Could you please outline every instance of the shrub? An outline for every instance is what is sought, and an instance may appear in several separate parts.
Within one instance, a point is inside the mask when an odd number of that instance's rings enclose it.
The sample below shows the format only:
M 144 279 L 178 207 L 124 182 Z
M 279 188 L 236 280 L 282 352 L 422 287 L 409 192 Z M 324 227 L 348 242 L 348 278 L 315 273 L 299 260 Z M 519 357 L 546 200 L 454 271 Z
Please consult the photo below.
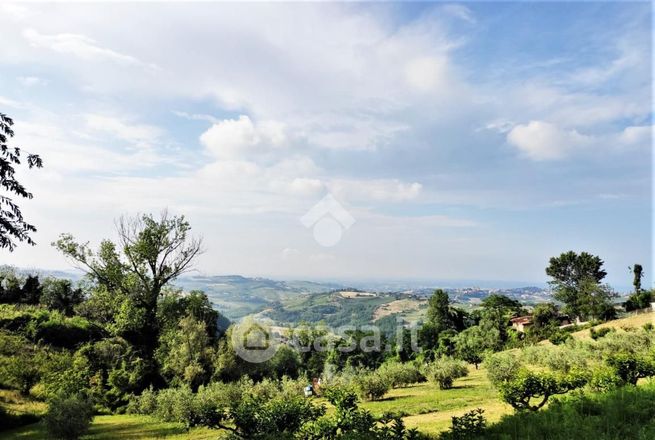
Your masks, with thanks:
M 460 417 L 452 416 L 452 425 L 450 431 L 441 435 L 439 438 L 445 440 L 468 440 L 482 434 L 486 426 L 486 420 L 483 414 L 484 410 L 480 408 L 477 408 L 466 413 Z
M 606 392 L 617 388 L 624 385 L 624 381 L 619 376 L 614 368 L 607 366 L 601 366 L 593 371 L 589 385 L 592 390 L 599 392 Z
M 562 344 L 567 341 L 567 340 L 572 338 L 572 336 L 569 332 L 559 329 L 557 331 L 553 332 L 549 339 L 549 341 L 555 345 L 559 345 Z
M 48 411 L 43 419 L 50 438 L 69 440 L 74 440 L 78 439 L 87 432 L 93 418 L 93 406 L 91 402 L 84 397 L 60 397 L 53 399 L 50 403 Z
M 406 363 L 392 362 L 384 364 L 377 370 L 381 375 L 387 379 L 391 386 L 395 388 L 400 387 L 405 387 L 411 384 L 419 383 L 425 381 L 425 378 L 418 367 L 411 363 Z
M 131 414 L 154 415 L 157 409 L 157 393 L 150 387 L 142 392 L 141 395 L 133 397 L 127 407 L 126 412 Z
M 487 371 L 487 376 L 492 384 L 497 387 L 504 383 L 514 379 L 519 372 L 522 366 L 521 361 L 512 352 L 501 352 L 492 355 L 485 359 L 484 364 Z
M 381 398 L 389 391 L 390 383 L 387 377 L 380 373 L 376 372 L 369 372 L 357 375 L 354 379 L 354 384 L 360 396 L 365 399 L 370 400 L 377 400 Z
M 465 362 L 446 357 L 436 360 L 427 366 L 426 372 L 426 376 L 431 380 L 438 384 L 440 389 L 448 389 L 452 388 L 454 380 L 468 375 L 468 370 Z
M 590 335 L 593 340 L 597 340 L 605 336 L 611 332 L 614 331 L 613 329 L 608 327 L 604 327 L 604 328 L 597 329 L 597 330 L 593 328 L 590 329 Z
M 650 323 L 646 323 L 643 325 L 643 329 L 648 332 L 652 331 L 655 327 L 653 324 L 653 323 L 648 322 Z

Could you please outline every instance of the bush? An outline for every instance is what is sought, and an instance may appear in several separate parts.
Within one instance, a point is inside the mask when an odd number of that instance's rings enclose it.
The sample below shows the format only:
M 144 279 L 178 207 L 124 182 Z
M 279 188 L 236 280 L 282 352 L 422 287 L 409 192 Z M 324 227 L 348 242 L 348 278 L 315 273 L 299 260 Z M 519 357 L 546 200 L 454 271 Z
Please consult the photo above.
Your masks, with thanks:
M 79 397 L 62 397 L 56 398 L 50 402 L 49 408 L 44 418 L 45 426 L 50 438 L 68 440 L 74 440 L 78 439 L 88 431 L 93 417 L 93 406 L 91 402 L 85 398 Z
M 590 329 L 590 335 L 593 340 L 597 340 L 605 336 L 611 332 L 614 331 L 613 329 L 608 327 L 604 327 L 597 330 L 593 328 Z
M 438 384 L 440 389 L 448 389 L 452 388 L 454 380 L 468 375 L 468 369 L 465 362 L 453 359 L 448 357 L 444 357 L 436 360 L 427 366 L 426 371 L 427 378 Z
M 550 336 L 549 341 L 555 345 L 559 345 L 562 344 L 567 341 L 567 340 L 572 338 L 572 335 L 568 332 L 564 330 L 560 329 L 558 329 Z
M 394 388 L 403 387 L 413 384 L 423 382 L 426 380 L 418 367 L 411 363 L 390 362 L 382 365 L 377 371 L 388 380 L 389 384 Z
M 593 371 L 589 385 L 592 390 L 598 392 L 605 392 L 610 391 L 624 385 L 624 381 L 619 376 L 614 368 L 607 366 L 601 366 Z
M 643 325 L 643 329 L 648 332 L 652 331 L 655 327 L 653 324 L 653 323 L 648 322 L 650 323 L 646 323 Z
M 354 379 L 354 384 L 359 394 L 363 399 L 372 400 L 377 400 L 381 398 L 389 391 L 390 385 L 389 379 L 382 374 L 377 372 L 369 372 L 357 375 Z
M 468 440 L 482 434 L 486 426 L 486 420 L 483 414 L 485 410 L 478 408 L 464 414 L 460 417 L 452 416 L 452 425 L 450 431 L 441 435 L 439 438 L 443 440 Z
M 521 361 L 512 352 L 501 352 L 492 355 L 485 359 L 484 364 L 487 371 L 487 375 L 490 381 L 494 386 L 498 387 L 502 384 L 514 379 L 522 367 Z

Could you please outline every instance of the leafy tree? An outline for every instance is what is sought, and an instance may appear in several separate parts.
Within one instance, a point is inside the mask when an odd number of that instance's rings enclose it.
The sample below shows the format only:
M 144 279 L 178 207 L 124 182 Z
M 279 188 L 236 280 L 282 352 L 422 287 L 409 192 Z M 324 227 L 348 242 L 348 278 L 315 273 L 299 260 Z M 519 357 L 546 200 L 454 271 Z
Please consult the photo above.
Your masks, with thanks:
M 82 302 L 84 298 L 84 294 L 80 288 L 74 288 L 70 280 L 49 278 L 45 282 L 43 288 L 43 292 L 40 299 L 41 304 L 52 310 L 57 310 L 68 316 L 72 316 L 74 307 Z
M 426 379 L 419 368 L 415 364 L 410 362 L 405 363 L 395 362 L 388 362 L 382 365 L 377 371 L 380 374 L 384 376 L 392 387 L 397 388 L 402 388 L 417 383 L 424 382 Z
M 0 268 L 0 303 L 29 304 L 34 305 L 38 304 L 41 296 L 43 287 L 40 282 L 38 275 L 27 275 L 27 277 L 20 276 L 13 267 L 5 266 Z
M 448 389 L 452 388 L 454 380 L 468 375 L 468 370 L 465 363 L 451 358 L 444 357 L 436 360 L 426 367 L 426 375 L 428 379 L 438 384 L 440 389 Z
M 291 342 L 293 347 L 298 351 L 300 358 L 301 366 L 304 370 L 307 377 L 311 379 L 321 377 L 328 354 L 326 350 L 321 347 L 326 347 L 328 334 L 326 329 L 319 327 L 312 326 L 307 323 L 301 322 L 298 328 L 294 329 Z
M 632 269 L 633 273 L 633 280 L 634 292 L 638 294 L 641 290 L 641 283 L 643 276 L 643 268 L 641 264 L 635 264 Z
M 426 319 L 430 323 L 444 330 L 453 327 L 450 311 L 450 304 L 448 295 L 443 289 L 436 289 L 431 297 L 429 298 Z
M 482 362 L 484 353 L 489 351 L 493 351 L 497 346 L 500 335 L 497 329 L 492 328 L 487 330 L 479 326 L 472 326 L 458 334 L 455 338 L 455 349 L 456 357 L 469 363 L 474 364 L 476 369 L 478 369 L 478 365 Z
M 391 384 L 387 376 L 378 372 L 366 372 L 357 374 L 354 378 L 354 383 L 360 396 L 367 400 L 380 400 L 389 390 Z
M 8 194 L 29 199 L 33 198 L 33 194 L 26 189 L 16 178 L 16 166 L 21 164 L 21 149 L 17 147 L 8 147 L 8 140 L 14 136 L 13 125 L 13 120 L 4 113 L 0 113 L 0 187 Z M 24 241 L 31 245 L 35 244 L 29 234 L 36 232 L 36 227 L 25 221 L 20 208 L 12 198 L 7 195 L 0 194 L 0 248 L 7 248 L 12 252 L 17 245 L 16 241 L 20 242 Z M 38 155 L 28 154 L 26 158 L 27 164 L 30 169 L 34 167 L 41 168 L 43 164 L 41 159 Z
M 573 316 L 585 317 L 585 309 L 590 306 L 585 302 L 590 299 L 585 294 L 584 289 L 588 293 L 592 285 L 598 286 L 605 277 L 607 272 L 602 268 L 604 261 L 598 257 L 586 252 L 578 254 L 571 250 L 556 257 L 552 257 L 545 272 L 553 279 L 549 282 L 554 289 L 554 298 L 564 303 L 567 312 Z
M 591 279 L 587 278 L 580 283 L 579 290 L 579 310 L 582 316 L 593 319 L 610 320 L 616 318 L 616 311 L 612 303 L 614 299 L 619 295 L 611 289 L 608 285 L 601 284 Z
M 498 310 L 505 314 L 510 314 L 517 315 L 521 314 L 523 309 L 522 304 L 518 301 L 510 298 L 504 295 L 498 294 L 491 294 L 482 300 L 481 307 L 486 310 Z
M 132 218 L 121 218 L 117 225 L 120 247 L 108 240 L 103 241 L 96 252 L 92 251 L 87 243 L 80 244 L 69 234 L 63 234 L 57 242 L 53 244 L 79 267 L 86 271 L 89 277 L 99 285 L 111 292 L 117 292 L 130 301 L 121 305 L 138 309 L 138 312 L 124 310 L 126 316 L 139 316 L 138 331 L 132 332 L 132 341 L 140 346 L 146 358 L 151 360 L 158 342 L 160 330 L 157 320 L 157 305 L 164 289 L 169 283 L 190 269 L 195 258 L 201 251 L 201 240 L 189 236 L 190 226 L 183 216 L 170 216 L 165 210 L 157 220 L 151 215 L 143 215 Z
M 518 373 L 517 377 L 500 385 L 501 397 L 517 411 L 523 411 L 525 410 L 536 411 L 545 405 L 551 396 L 558 394 L 563 394 L 580 387 L 584 386 L 588 381 L 587 375 L 578 372 L 560 376 L 545 372 L 535 372 L 524 370 Z M 538 401 L 533 403 L 533 398 Z
M 503 384 L 511 381 L 515 379 L 523 367 L 521 360 L 513 353 L 509 351 L 496 353 L 486 358 L 484 362 L 484 365 L 487 371 L 487 375 L 492 385 L 498 388 Z
M 297 351 L 286 345 L 280 345 L 277 349 L 273 357 L 268 361 L 271 371 L 276 378 L 281 379 L 285 376 L 294 379 L 298 378 L 301 367 L 300 357 Z
M 214 354 L 210 338 L 207 331 L 205 322 L 199 320 L 189 315 L 181 320 L 177 329 L 172 329 L 162 335 L 162 342 L 158 350 L 157 357 L 160 363 L 164 376 L 168 378 L 173 385 L 186 385 L 195 391 L 202 384 L 207 382 L 212 374 L 212 362 Z
M 644 356 L 624 353 L 620 353 L 609 357 L 607 360 L 607 365 L 615 369 L 617 375 L 624 384 L 629 384 L 636 385 L 638 380 L 637 379 L 655 376 L 655 360 L 649 358 Z
M 469 325 L 469 317 L 465 312 L 450 305 L 448 294 L 443 289 L 437 289 L 429 299 L 426 320 L 419 332 L 419 344 L 422 348 L 430 350 L 442 346 L 442 350 L 446 348 L 449 341 L 445 340 L 440 344 L 440 335 L 445 332 L 452 331 L 461 331 Z
M 534 306 L 532 314 L 532 324 L 528 329 L 526 333 L 531 342 L 536 342 L 550 338 L 553 334 L 559 330 L 560 322 L 558 318 L 559 314 L 556 306 L 552 303 L 541 303 Z

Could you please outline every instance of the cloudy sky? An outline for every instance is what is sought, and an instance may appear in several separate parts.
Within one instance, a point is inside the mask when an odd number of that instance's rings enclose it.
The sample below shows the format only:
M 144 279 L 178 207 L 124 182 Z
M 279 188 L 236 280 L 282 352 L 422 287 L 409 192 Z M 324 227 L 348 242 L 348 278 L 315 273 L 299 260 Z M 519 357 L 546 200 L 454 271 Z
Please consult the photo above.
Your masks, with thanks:
M 462 4 L 431 3 L 411 4 L 208 4 L 1 4 L 0 9 L 0 110 L 15 118 L 15 144 L 44 157 L 45 169 L 20 172 L 36 198 L 24 203 L 24 214 L 38 227 L 37 246 L 0 254 L 0 262 L 24 267 L 67 268 L 67 262 L 49 246 L 59 233 L 69 232 L 91 243 L 113 235 L 114 219 L 125 213 L 169 211 L 186 215 L 207 249 L 197 265 L 200 272 L 302 278 L 409 278 L 544 281 L 548 257 L 570 249 L 598 253 L 606 262 L 611 284 L 630 284 L 628 266 L 640 261 L 651 274 L 652 11 L 650 3 L 482 3 Z M 318 222 L 302 222 L 303 216 L 329 193 L 355 223 L 327 214 L 344 226 L 340 242 L 326 248 L 315 240 Z M 334 238 L 329 222 L 323 232 Z

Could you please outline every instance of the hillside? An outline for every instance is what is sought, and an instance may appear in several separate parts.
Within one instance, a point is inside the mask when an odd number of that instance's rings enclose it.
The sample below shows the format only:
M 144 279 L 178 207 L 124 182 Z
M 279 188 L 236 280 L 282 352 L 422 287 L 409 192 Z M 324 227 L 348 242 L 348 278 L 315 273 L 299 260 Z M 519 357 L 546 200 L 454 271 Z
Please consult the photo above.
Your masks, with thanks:
M 638 314 L 603 323 L 593 327 L 596 330 L 603 328 L 624 329 L 639 328 L 648 323 L 655 325 L 655 311 L 647 313 Z M 585 339 L 590 338 L 590 329 L 585 329 L 572 333 L 573 337 L 581 339 Z

